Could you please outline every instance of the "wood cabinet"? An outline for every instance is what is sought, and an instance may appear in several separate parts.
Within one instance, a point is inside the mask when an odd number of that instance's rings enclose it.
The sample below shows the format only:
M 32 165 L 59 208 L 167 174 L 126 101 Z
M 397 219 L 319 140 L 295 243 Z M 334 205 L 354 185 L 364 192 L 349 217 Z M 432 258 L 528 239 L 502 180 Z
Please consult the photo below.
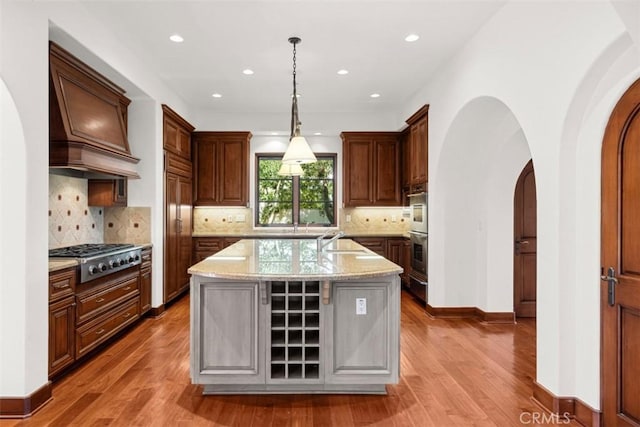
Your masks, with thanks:
M 411 192 L 415 192 L 426 191 L 426 186 L 428 179 L 428 115 L 429 105 L 425 105 L 405 121 L 409 126 L 408 151 L 407 155 L 408 169 L 404 170 L 409 172 L 409 177 L 408 182 L 412 187 Z M 423 186 L 419 188 L 412 188 L 415 186 Z
M 75 362 L 75 318 L 76 304 L 74 295 L 76 282 L 77 272 L 75 267 L 67 269 L 49 273 L 49 361 L 48 370 L 50 378 L 61 372 Z
M 249 143 L 251 136 L 251 132 L 193 132 L 195 174 L 194 179 L 194 205 L 217 206 L 246 206 L 249 198 Z
M 382 237 L 354 237 L 352 240 L 365 247 L 380 255 L 388 258 L 387 253 L 387 245 L 386 238 Z
M 122 207 L 127 206 L 127 181 L 126 177 L 121 179 L 103 180 L 92 179 L 88 180 L 88 206 L 114 207 Z
M 193 237 L 193 259 L 192 261 L 194 264 L 201 261 L 206 258 L 237 242 L 241 238 L 229 237 Z
M 152 266 L 152 249 L 149 247 L 143 249 L 141 254 L 140 279 L 140 314 L 142 315 L 148 312 L 151 308 L 151 298 L 152 278 L 152 274 L 151 270 Z
M 175 298 L 188 288 L 190 277 L 186 271 L 191 264 L 192 197 L 193 189 L 192 181 L 191 142 L 190 135 L 194 127 L 187 122 L 167 106 L 163 105 L 164 117 L 163 136 L 165 152 L 165 183 L 164 194 L 165 216 L 164 245 L 164 276 L 163 280 L 164 298 L 165 304 Z
M 410 261 L 410 240 L 405 238 L 388 238 L 386 241 L 386 258 L 403 268 L 403 273 L 400 274 L 402 284 L 406 286 L 409 282 L 409 275 L 411 266 Z
M 401 206 L 401 191 L 400 134 L 396 132 L 341 132 L 343 143 L 343 198 L 345 207 L 368 206 Z
M 195 128 L 169 107 L 166 105 L 162 105 L 163 113 L 163 146 L 164 150 L 168 151 L 178 156 L 191 161 L 191 133 Z

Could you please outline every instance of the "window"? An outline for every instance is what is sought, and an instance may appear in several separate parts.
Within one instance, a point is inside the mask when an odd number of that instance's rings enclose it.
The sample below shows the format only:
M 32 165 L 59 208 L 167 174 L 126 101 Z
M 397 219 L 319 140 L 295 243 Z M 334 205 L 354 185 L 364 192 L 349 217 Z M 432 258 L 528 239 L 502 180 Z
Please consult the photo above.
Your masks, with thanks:
M 293 226 L 293 224 L 323 226 L 332 226 L 336 224 L 335 215 L 335 172 L 336 154 L 316 154 L 318 162 L 301 165 L 305 175 L 301 177 L 281 176 L 277 174 L 281 164 L 282 154 L 257 154 L 256 181 L 256 226 Z

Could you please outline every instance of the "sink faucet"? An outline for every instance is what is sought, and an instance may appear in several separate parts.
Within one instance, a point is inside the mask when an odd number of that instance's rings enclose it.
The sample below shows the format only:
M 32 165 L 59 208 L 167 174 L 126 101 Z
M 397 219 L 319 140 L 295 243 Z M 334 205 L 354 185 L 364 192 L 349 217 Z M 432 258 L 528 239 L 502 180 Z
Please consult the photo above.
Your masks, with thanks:
M 325 242 L 324 238 L 333 232 L 329 230 L 327 231 L 317 238 L 317 252 L 321 252 L 324 248 L 325 247 L 332 243 L 336 240 L 345 235 L 344 231 L 339 231 L 334 234 L 331 238 Z

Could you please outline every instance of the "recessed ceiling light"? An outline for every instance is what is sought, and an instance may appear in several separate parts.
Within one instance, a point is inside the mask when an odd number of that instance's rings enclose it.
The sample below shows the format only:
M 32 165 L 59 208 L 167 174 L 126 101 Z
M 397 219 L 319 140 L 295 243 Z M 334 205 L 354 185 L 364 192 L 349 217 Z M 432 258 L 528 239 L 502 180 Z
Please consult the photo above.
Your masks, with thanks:
M 243 74 L 248 75 L 253 75 L 254 73 L 254 71 L 250 69 L 244 69 L 242 72 Z
M 314 135 L 318 136 L 323 134 L 320 132 L 316 132 L 315 131 Z
M 372 98 L 379 98 L 380 96 L 380 94 L 378 93 L 374 93 L 369 96 Z
M 337 71 L 337 74 L 341 75 L 345 75 L 349 73 L 349 71 L 345 69 L 339 69 L 341 70 Z
M 178 34 L 174 34 L 169 37 L 169 39 L 172 41 L 176 43 L 181 43 L 184 41 L 183 37 Z
M 415 34 L 410 34 L 405 37 L 405 41 L 409 42 L 413 42 L 419 39 L 420 38 L 419 35 Z
M 221 98 L 222 96 L 221 94 L 217 93 L 213 93 L 212 96 L 214 98 Z

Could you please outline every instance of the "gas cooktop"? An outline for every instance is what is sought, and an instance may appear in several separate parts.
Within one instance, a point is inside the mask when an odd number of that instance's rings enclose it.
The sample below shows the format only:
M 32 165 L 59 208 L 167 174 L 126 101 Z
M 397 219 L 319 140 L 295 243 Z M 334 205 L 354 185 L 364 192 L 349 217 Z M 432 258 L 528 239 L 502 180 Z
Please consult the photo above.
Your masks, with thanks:
M 81 258 L 94 256 L 134 247 L 134 244 L 81 244 L 72 246 L 54 249 L 49 250 L 49 257 L 64 258 Z

